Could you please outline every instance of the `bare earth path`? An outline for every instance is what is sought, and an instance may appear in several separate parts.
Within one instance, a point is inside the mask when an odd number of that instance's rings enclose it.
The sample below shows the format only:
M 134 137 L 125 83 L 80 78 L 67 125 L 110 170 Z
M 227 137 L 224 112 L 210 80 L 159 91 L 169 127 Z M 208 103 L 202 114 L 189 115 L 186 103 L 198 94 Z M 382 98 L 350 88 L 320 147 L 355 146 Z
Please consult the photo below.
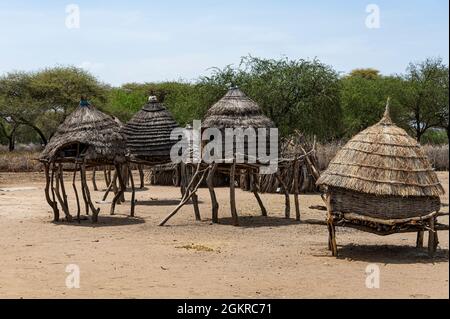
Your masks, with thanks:
M 109 205 L 102 204 L 98 225 L 94 226 L 88 221 L 77 223 L 52 223 L 50 209 L 44 199 L 42 173 L 0 173 L 0 218 L 0 297 L 13 298 L 25 297 L 78 298 L 124 297 L 135 298 L 219 298 L 227 297 L 286 298 L 449 298 L 448 232 L 440 232 L 440 243 L 436 258 L 428 259 L 426 250 L 415 250 L 415 234 L 400 234 L 383 237 L 346 229 L 337 229 L 340 258 L 329 257 L 326 226 L 305 224 L 283 219 L 284 197 L 280 195 L 261 195 L 269 211 L 269 218 L 260 217 L 256 201 L 251 193 L 237 191 L 238 211 L 241 217 L 241 227 L 230 226 L 227 188 L 218 189 L 221 225 L 210 225 L 209 195 L 206 189 L 200 189 L 202 222 L 195 222 L 191 206 L 186 206 L 164 227 L 155 226 L 179 201 L 179 189 L 171 187 L 154 187 L 137 193 L 137 218 L 128 218 L 129 203 L 118 206 L 116 216 L 108 216 Z M 301 195 L 302 219 L 324 219 L 324 212 L 309 210 L 309 205 L 322 205 L 319 195 Z M 371 263 L 380 266 L 380 289 L 368 289 L 365 284 L 366 278 L 365 269 Z M 80 289 L 68 289 L 65 285 L 67 264 L 77 264 L 80 268 Z M 441 199 L 448 204 L 448 188 L 449 176 L 447 172 L 439 174 L 447 194 Z M 102 192 L 93 192 L 96 201 L 102 196 Z M 73 212 L 73 195 L 67 186 Z M 448 224 L 448 217 L 439 220 Z M 105 185 L 98 180 L 100 188 Z M 448 211 L 448 205 L 441 210 Z

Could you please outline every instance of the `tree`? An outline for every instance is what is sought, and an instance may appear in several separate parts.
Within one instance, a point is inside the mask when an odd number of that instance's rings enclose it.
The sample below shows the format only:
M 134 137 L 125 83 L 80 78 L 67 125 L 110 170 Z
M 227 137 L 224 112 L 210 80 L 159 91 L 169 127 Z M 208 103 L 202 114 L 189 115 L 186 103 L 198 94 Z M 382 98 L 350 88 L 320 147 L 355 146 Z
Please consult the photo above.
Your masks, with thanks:
M 440 58 L 429 58 L 424 61 L 416 63 L 410 63 L 407 69 L 406 75 L 404 75 L 405 83 L 401 97 L 401 102 L 405 110 L 407 119 L 415 133 L 416 139 L 420 142 L 421 138 L 425 132 L 431 128 L 444 128 L 448 131 L 448 118 L 449 98 L 448 83 L 449 79 L 448 68 Z
M 343 113 L 345 132 L 345 137 L 350 137 L 364 129 L 378 122 L 383 115 L 388 97 L 391 98 L 390 106 L 391 116 L 397 124 L 408 129 L 408 124 L 402 115 L 402 106 L 399 101 L 401 94 L 401 89 L 405 83 L 400 77 L 392 76 L 372 78 L 356 76 L 349 76 L 342 79 L 342 88 L 340 94 Z
M 355 69 L 350 72 L 349 76 L 352 77 L 358 77 L 370 80 L 372 80 L 376 79 L 380 77 L 379 70 L 378 70 L 371 68 L 361 68 L 359 69 Z

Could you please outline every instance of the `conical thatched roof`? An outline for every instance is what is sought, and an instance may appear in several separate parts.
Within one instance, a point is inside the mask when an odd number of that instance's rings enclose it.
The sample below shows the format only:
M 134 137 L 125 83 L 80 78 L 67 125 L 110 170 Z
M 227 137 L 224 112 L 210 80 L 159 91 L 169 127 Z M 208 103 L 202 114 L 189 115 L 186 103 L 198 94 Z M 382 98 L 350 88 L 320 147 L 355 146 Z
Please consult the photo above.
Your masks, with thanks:
M 150 97 L 148 103 L 137 113 L 133 117 L 121 130 L 127 140 L 127 145 L 131 156 L 138 157 L 154 158 L 169 157 L 171 148 L 177 141 L 171 140 L 170 137 L 172 130 L 179 127 L 170 113 L 163 104 L 158 102 L 156 97 Z
M 123 161 L 126 151 L 126 146 L 124 138 L 119 132 L 120 128 L 118 124 L 111 116 L 107 115 L 90 105 L 84 106 L 80 105 L 75 111 L 68 116 L 62 124 L 58 127 L 56 132 L 50 140 L 41 154 L 40 161 L 50 161 L 56 158 L 65 156 L 61 151 L 68 147 L 78 144 L 84 145 L 83 152 L 83 156 L 89 160 Z
M 412 197 L 436 197 L 445 193 L 424 151 L 416 140 L 409 136 L 406 131 L 396 126 L 392 121 L 389 114 L 389 106 L 387 106 L 385 114 L 381 121 L 356 135 L 338 152 L 325 172 L 323 172 L 317 183 L 319 185 L 325 185 L 346 190 L 374 195 Z
M 274 123 L 270 119 L 263 115 L 261 109 L 258 104 L 245 95 L 239 88 L 233 86 L 225 95 L 225 96 L 212 106 L 208 111 L 202 123 L 202 127 L 207 128 L 246 128 L 250 127 L 257 128 L 267 128 L 274 127 Z

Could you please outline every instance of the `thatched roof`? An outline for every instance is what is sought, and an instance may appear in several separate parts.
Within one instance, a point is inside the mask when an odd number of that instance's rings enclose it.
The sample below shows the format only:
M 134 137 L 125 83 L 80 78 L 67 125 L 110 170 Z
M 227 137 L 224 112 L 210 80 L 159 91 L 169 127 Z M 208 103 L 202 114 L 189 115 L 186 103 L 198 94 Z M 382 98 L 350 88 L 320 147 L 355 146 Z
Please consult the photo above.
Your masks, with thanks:
M 226 128 L 246 128 L 250 127 L 257 128 L 269 128 L 274 127 L 274 123 L 270 119 L 263 115 L 262 111 L 258 104 L 245 95 L 239 88 L 233 86 L 225 95 L 225 96 L 212 106 L 208 111 L 202 123 L 202 127 L 207 128 L 217 128 L 221 129 Z
M 91 105 L 85 106 L 80 106 L 72 113 L 71 113 L 59 127 L 42 152 L 40 158 L 41 161 L 50 161 L 56 158 L 65 156 L 61 151 L 68 147 L 78 144 L 84 145 L 83 156 L 89 160 L 101 160 L 112 161 L 116 160 L 120 161 L 124 159 L 126 148 L 124 137 L 119 133 L 120 127 L 116 121 L 110 116 L 103 113 Z
M 170 113 L 163 104 L 158 102 L 156 97 L 150 97 L 148 103 L 137 113 L 133 117 L 127 124 L 122 127 L 121 131 L 125 136 L 127 140 L 127 145 L 131 156 L 140 157 L 169 157 L 171 148 L 177 142 L 170 139 L 171 132 L 178 126 Z
M 387 106 L 386 111 L 381 121 L 356 135 L 339 151 L 318 180 L 316 185 L 324 185 L 356 192 L 376 195 L 399 196 L 405 197 L 418 196 L 437 197 L 445 192 L 439 182 L 438 178 L 419 143 L 407 134 L 406 131 L 396 126 L 392 121 L 389 114 L 389 106 Z

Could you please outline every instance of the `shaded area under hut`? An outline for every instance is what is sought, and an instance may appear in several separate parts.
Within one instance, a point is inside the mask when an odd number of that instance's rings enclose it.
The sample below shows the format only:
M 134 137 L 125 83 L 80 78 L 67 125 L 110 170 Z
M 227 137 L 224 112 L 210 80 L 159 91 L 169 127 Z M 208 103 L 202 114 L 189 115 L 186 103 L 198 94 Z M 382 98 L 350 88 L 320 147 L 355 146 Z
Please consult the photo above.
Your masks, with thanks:
M 428 248 L 431 256 L 436 249 L 438 242 L 437 229 L 448 229 L 448 225 L 438 224 L 436 220 L 439 215 L 440 205 L 440 197 L 444 192 L 443 188 L 426 155 L 419 143 L 400 128 L 395 125 L 389 116 L 389 101 L 384 116 L 379 122 L 356 135 L 339 151 L 329 165 L 328 169 L 322 173 L 317 183 L 324 191 L 327 210 L 327 222 L 329 233 L 329 248 L 336 257 L 337 249 L 335 231 L 335 226 L 350 227 L 380 235 L 385 235 L 403 232 L 417 232 L 417 247 L 423 247 L 423 235 L 425 230 L 429 230 L 429 237 Z
M 48 203 L 53 209 L 54 221 L 58 221 L 60 217 L 58 203 L 62 209 L 67 221 L 71 221 L 72 217 L 70 213 L 63 175 L 63 171 L 73 171 L 72 186 L 75 194 L 77 205 L 77 218 L 80 222 L 80 195 L 84 202 L 86 215 L 91 210 L 93 222 L 97 222 L 100 209 L 95 207 L 91 198 L 86 176 L 87 169 L 98 166 L 113 166 L 119 181 L 119 187 L 112 201 L 110 213 L 113 214 L 115 206 L 125 191 L 125 182 L 121 173 L 127 164 L 126 155 L 126 146 L 124 138 L 119 132 L 120 126 L 112 117 L 103 113 L 90 104 L 83 98 L 76 110 L 69 115 L 59 127 L 42 152 L 39 159 L 44 165 L 46 177 L 45 197 Z M 81 184 L 81 194 L 79 195 L 75 181 L 77 172 L 80 172 Z

